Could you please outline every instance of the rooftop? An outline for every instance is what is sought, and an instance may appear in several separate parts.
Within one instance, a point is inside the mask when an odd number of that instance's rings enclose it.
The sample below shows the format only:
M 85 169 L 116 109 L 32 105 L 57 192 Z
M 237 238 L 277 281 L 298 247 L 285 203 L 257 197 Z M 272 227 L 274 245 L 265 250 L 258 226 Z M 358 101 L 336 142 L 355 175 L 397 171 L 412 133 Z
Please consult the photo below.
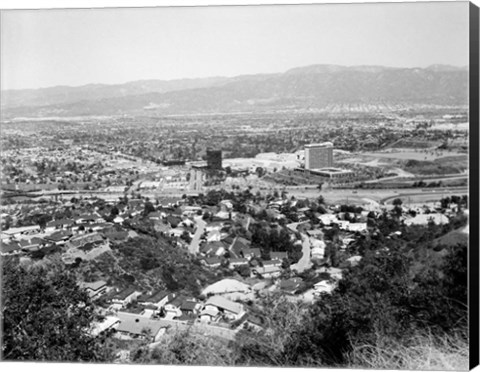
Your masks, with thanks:
M 146 333 L 144 332 L 148 332 L 152 335 L 155 335 L 159 332 L 161 328 L 165 328 L 165 326 L 161 321 L 153 320 L 133 314 L 122 313 L 118 312 L 118 317 L 120 321 L 117 331 L 122 332 L 127 332 L 132 334 L 141 335 Z
M 205 305 L 211 305 L 228 311 L 234 313 L 238 314 L 244 311 L 243 305 L 231 301 L 223 297 L 219 296 L 214 296 L 210 298 L 209 298 L 206 303 Z
M 333 143 L 331 142 L 325 142 L 321 143 L 307 144 L 303 147 L 308 148 L 325 147 L 333 147 Z

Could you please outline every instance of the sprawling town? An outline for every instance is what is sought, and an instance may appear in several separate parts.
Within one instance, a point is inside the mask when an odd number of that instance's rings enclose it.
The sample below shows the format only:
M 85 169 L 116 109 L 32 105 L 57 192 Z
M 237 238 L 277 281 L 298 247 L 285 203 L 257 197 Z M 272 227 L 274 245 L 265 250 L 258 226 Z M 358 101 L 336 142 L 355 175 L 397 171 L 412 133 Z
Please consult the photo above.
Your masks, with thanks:
M 420 228 L 467 236 L 468 126 L 466 112 L 458 109 L 423 113 L 385 114 L 271 114 L 152 117 L 99 117 L 68 120 L 61 119 L 13 121 L 2 122 L 1 187 L 1 258 L 14 257 L 25 265 L 40 266 L 55 263 L 74 275 L 79 288 L 87 294 L 94 307 L 95 319 L 88 331 L 90 337 L 107 339 L 114 344 L 114 360 L 118 362 L 138 361 L 138 347 L 153 349 L 180 331 L 231 342 L 241 335 L 268 334 L 272 320 L 264 306 L 268 298 L 280 298 L 290 304 L 311 304 L 335 290 L 347 272 L 360 265 L 375 237 L 382 232 L 384 241 L 375 249 L 378 253 Z

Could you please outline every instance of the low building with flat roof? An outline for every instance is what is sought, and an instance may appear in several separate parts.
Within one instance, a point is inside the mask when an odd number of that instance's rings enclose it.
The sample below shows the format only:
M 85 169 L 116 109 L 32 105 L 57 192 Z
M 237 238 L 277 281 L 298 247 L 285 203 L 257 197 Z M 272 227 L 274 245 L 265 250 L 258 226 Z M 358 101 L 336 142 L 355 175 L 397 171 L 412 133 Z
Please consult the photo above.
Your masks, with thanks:
M 331 167 L 321 168 L 310 169 L 296 168 L 295 171 L 317 176 L 333 181 L 339 181 L 348 180 L 354 177 L 355 173 L 351 170 Z

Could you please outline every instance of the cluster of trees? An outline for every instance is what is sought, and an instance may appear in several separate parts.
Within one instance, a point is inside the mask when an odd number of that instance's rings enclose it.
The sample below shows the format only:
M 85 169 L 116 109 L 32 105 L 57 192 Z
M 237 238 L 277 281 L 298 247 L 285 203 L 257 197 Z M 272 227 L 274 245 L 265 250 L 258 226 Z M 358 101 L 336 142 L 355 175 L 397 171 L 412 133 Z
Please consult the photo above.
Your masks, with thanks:
M 313 358 L 320 361 L 325 365 L 334 365 L 343 364 L 355 343 L 376 344 L 387 337 L 407 343 L 419 330 L 426 329 L 430 332 L 452 332 L 459 327 L 466 328 L 467 314 L 467 246 L 458 246 L 451 249 L 441 267 L 425 269 L 419 274 L 412 277 L 411 270 L 413 257 L 401 250 L 377 251 L 367 252 L 360 265 L 352 269 L 339 284 L 338 289 L 331 295 L 324 295 L 309 311 L 307 326 L 299 331 L 301 337 L 296 345 L 295 362 Z
M 270 228 L 261 223 L 256 223 L 251 225 L 250 224 L 250 229 L 253 245 L 260 247 L 262 256 L 261 258 L 266 260 L 270 259 L 270 252 L 274 251 L 281 252 L 287 252 L 290 263 L 298 262 L 302 255 L 302 247 L 294 244 L 286 227 Z
M 5 360 L 46 361 L 105 361 L 109 358 L 102 347 L 102 340 L 89 335 L 88 331 L 95 317 L 94 308 L 87 293 L 77 286 L 75 276 L 57 265 L 24 267 L 14 258 L 7 258 L 3 260 L 2 293 L 2 317 L 3 321 L 2 356 Z
M 171 291 L 181 291 L 189 295 L 195 296 L 199 294 L 203 286 L 213 283 L 217 279 L 215 275 L 205 268 L 198 262 L 190 257 L 187 252 L 174 246 L 164 238 L 156 238 L 149 236 L 139 236 L 113 246 L 119 264 L 123 271 L 133 276 L 137 286 L 141 286 L 145 283 L 153 287 L 161 286 Z M 119 277 L 120 282 L 123 279 Z

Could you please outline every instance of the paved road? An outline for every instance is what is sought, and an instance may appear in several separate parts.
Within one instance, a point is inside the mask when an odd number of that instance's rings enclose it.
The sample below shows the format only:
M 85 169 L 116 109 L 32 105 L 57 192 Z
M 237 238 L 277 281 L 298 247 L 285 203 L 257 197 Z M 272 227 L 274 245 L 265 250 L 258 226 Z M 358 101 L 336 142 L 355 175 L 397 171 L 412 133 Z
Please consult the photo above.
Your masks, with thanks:
M 294 270 L 298 271 L 300 273 L 308 269 L 312 266 L 311 257 L 311 249 L 309 239 L 307 235 L 305 234 L 301 234 L 302 236 L 302 256 L 300 260 L 295 264 L 291 266 L 291 269 Z
M 454 195 L 461 195 L 468 194 L 468 188 L 450 188 L 448 189 L 438 189 L 434 191 L 427 191 L 411 193 L 402 193 L 395 196 L 391 196 L 380 200 L 380 204 L 388 204 L 397 198 L 404 200 L 402 201 L 407 201 L 411 198 L 412 199 L 418 199 L 422 202 L 426 202 L 430 199 L 440 200 L 443 197 Z
M 456 194 L 467 192 L 468 188 L 464 187 L 442 187 L 440 188 L 430 188 L 426 189 L 412 188 L 388 189 L 341 189 L 319 190 L 298 190 L 286 188 L 289 196 L 294 196 L 301 199 L 306 198 L 317 198 L 321 195 L 325 198 L 326 202 L 331 204 L 348 202 L 361 204 L 365 203 L 364 198 L 367 198 L 377 202 L 382 203 L 391 198 L 395 198 L 401 196 L 408 197 L 408 195 L 417 194 L 438 194 L 440 199 L 443 191 L 445 194 L 449 192 Z
M 191 242 L 189 246 L 189 252 L 192 254 L 198 254 L 199 252 L 200 238 L 205 231 L 206 223 L 203 219 L 202 216 L 195 216 L 194 219 L 197 225 L 197 228 Z

